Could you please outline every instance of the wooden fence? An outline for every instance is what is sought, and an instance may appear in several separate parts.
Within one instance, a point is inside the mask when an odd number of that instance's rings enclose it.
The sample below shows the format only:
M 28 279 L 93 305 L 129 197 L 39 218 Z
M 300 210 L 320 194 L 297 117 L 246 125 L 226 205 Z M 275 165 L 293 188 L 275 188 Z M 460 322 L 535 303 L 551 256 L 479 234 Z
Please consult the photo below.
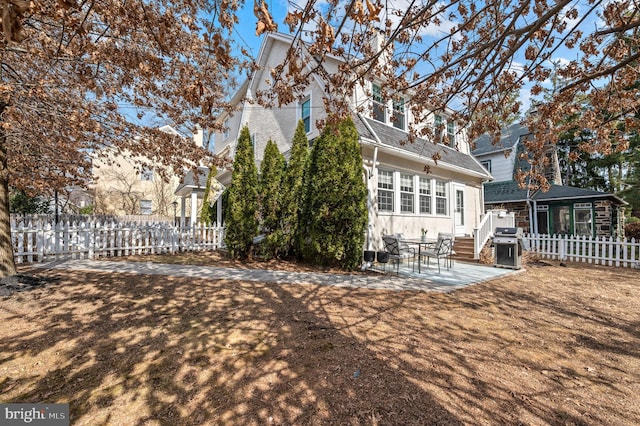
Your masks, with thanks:
M 170 253 L 189 251 L 218 249 L 223 243 L 224 229 L 215 225 L 198 225 L 180 228 L 168 222 L 133 222 L 125 223 L 88 221 L 79 223 L 66 222 L 57 224 L 47 223 L 22 223 L 12 226 L 12 241 L 16 263 L 27 263 L 61 259 L 96 259 L 102 257 Z
M 621 267 L 640 268 L 640 242 L 632 238 L 630 239 L 615 237 L 598 237 L 533 234 L 525 234 L 524 238 L 525 244 L 531 251 L 536 253 L 543 258 L 574 262 L 581 262 L 602 265 Z

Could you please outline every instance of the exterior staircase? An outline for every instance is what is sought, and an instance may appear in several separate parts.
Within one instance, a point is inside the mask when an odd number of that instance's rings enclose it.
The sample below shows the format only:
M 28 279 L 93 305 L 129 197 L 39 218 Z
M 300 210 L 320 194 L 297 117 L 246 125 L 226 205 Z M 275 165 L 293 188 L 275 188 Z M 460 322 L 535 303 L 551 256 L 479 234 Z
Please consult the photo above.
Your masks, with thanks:
M 454 251 L 457 253 L 451 257 L 455 260 L 458 260 L 468 262 L 478 262 L 478 260 L 474 258 L 474 237 L 460 237 L 456 236 L 454 244 Z

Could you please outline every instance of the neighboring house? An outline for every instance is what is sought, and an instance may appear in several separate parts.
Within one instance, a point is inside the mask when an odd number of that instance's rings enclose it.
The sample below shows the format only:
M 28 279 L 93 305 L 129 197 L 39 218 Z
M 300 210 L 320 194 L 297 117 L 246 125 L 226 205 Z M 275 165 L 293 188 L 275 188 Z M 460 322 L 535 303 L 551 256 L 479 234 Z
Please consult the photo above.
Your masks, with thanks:
M 209 169 L 204 167 L 198 167 L 196 174 L 192 171 L 186 172 L 184 177 L 180 179 L 180 181 L 175 191 L 175 195 L 180 198 L 180 207 L 179 211 L 180 225 L 184 226 L 186 224 L 193 225 L 199 221 L 200 213 L 205 192 Z M 189 210 L 187 210 L 187 203 L 189 206 Z M 218 216 L 221 217 L 220 211 Z
M 107 153 L 107 159 L 95 158 L 93 162 L 93 169 L 94 183 L 91 189 L 94 195 L 93 204 L 93 213 L 97 214 L 118 215 L 149 215 L 171 217 L 184 217 L 187 210 L 187 204 L 193 204 L 193 199 L 182 194 L 174 194 L 181 181 L 182 177 L 174 176 L 164 179 L 154 170 L 152 162 L 142 157 L 137 157 L 111 154 Z M 160 130 L 180 136 L 176 130 L 169 126 L 163 126 Z M 194 135 L 194 142 L 202 144 L 202 134 L 199 132 Z M 177 208 L 179 198 L 181 202 L 181 208 Z M 140 160 L 147 166 L 140 167 Z M 193 210 L 190 205 L 188 210 Z
M 471 236 L 483 213 L 482 184 L 492 176 L 471 156 L 464 127 L 449 118 L 450 111 L 432 114 L 429 121 L 418 124 L 432 127 L 447 135 L 450 144 L 458 149 L 420 139 L 408 144 L 407 124 L 413 122 L 409 99 L 382 99 L 376 81 L 372 79 L 356 90 L 351 109 L 356 112 L 358 106 L 368 105 L 369 114 L 354 114 L 353 119 L 359 133 L 364 173 L 369 192 L 369 230 L 367 238 L 370 247 L 382 248 L 381 235 L 389 233 L 403 233 L 408 236 L 418 237 L 422 228 L 427 229 L 430 237 L 436 237 L 438 232 L 451 232 L 459 236 Z M 233 115 L 221 115 L 220 120 L 228 130 L 215 136 L 214 153 L 233 158 L 239 132 L 244 125 L 248 126 L 255 149 L 256 163 L 260 164 L 268 139 L 275 141 L 282 153 L 288 154 L 298 120 L 303 120 L 310 142 L 320 135 L 314 123 L 326 117 L 323 100 L 327 96 L 319 79 L 312 79 L 305 96 L 295 103 L 267 109 L 252 101 L 253 94 L 270 89 L 267 80 L 270 71 L 283 60 L 292 41 L 292 37 L 275 32 L 265 35 L 257 61 L 260 67 L 231 99 L 239 111 Z M 224 185 L 229 186 L 231 178 L 230 171 L 221 170 L 216 178 Z M 327 58 L 324 70 L 338 72 L 338 59 Z M 436 164 L 431 158 L 436 151 L 442 157 Z M 311 55 L 307 63 L 311 65 L 313 61 Z M 424 172 L 427 165 L 431 173 Z
M 613 194 L 592 190 L 562 185 L 556 148 L 548 149 L 549 165 L 544 171 L 551 186 L 548 191 L 522 189 L 514 177 L 518 170 L 528 170 L 530 166 L 524 154 L 523 141 L 532 136 L 527 128 L 519 124 L 513 124 L 502 129 L 500 140 L 494 145 L 491 136 L 483 135 L 476 140 L 473 154 L 482 165 L 494 176 L 495 181 L 484 184 L 484 201 L 486 209 L 504 208 L 515 213 L 517 226 L 521 227 L 527 232 L 543 234 L 560 234 L 598 236 L 606 236 L 619 235 L 623 229 L 624 207 L 627 203 Z

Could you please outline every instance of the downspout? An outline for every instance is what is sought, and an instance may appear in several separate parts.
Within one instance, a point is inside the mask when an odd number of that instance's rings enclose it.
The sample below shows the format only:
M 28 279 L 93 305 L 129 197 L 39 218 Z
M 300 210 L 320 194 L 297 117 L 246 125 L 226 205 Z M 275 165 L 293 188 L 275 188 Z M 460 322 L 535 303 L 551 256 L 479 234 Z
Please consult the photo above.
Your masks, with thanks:
M 532 199 L 533 205 L 533 228 L 531 233 L 536 235 L 540 232 L 538 232 L 537 211 L 537 201 L 534 199 Z
M 527 188 L 527 193 L 526 202 L 529 215 L 529 232 L 532 233 L 533 222 L 532 215 L 533 217 L 532 211 L 530 191 L 530 188 Z M 515 225 L 517 226 L 517 222 Z
M 373 156 L 371 169 L 368 176 L 369 181 L 367 185 L 369 189 L 369 195 L 368 199 L 369 207 L 368 221 L 367 232 L 367 250 L 371 250 L 372 241 L 373 237 L 373 230 L 374 226 L 373 219 L 373 189 L 371 186 L 371 179 L 376 172 L 376 168 L 378 151 L 378 145 L 381 143 L 377 135 L 370 126 L 364 118 L 360 116 L 361 121 L 362 121 L 369 131 L 374 137 L 376 144 L 374 147 L 374 151 Z

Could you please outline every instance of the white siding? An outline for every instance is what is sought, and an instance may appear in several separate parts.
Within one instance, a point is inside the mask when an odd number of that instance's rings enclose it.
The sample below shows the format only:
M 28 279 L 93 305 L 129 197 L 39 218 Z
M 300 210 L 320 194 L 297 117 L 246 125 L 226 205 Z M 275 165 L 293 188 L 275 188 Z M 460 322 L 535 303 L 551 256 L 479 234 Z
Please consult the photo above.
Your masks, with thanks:
M 515 150 L 512 150 L 511 154 L 505 158 L 504 152 L 497 152 L 475 157 L 481 163 L 485 161 L 491 161 L 491 169 L 490 171 L 495 181 L 506 181 L 513 180 L 513 176 L 515 156 Z

